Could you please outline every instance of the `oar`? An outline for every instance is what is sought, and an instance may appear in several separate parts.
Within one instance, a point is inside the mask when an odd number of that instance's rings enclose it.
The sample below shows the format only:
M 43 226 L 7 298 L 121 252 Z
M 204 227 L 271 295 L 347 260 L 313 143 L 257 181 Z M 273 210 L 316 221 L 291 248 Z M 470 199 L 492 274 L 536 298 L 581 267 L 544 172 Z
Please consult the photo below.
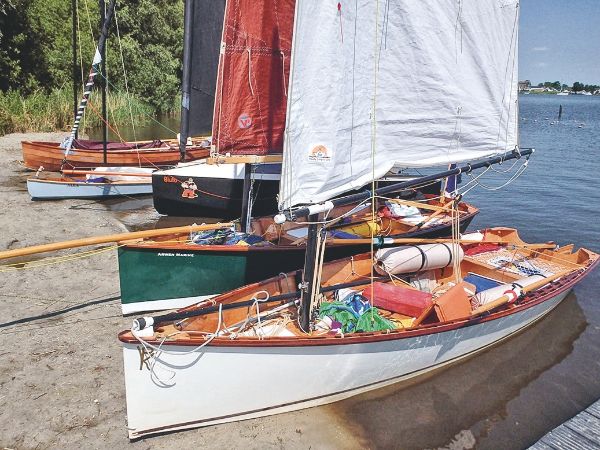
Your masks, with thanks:
M 501 306 L 507 303 L 513 299 L 513 295 L 504 295 L 493 301 L 480 306 L 471 312 L 471 316 L 474 317 Z M 535 290 L 555 280 L 572 272 L 573 271 L 562 271 L 553 275 L 543 278 L 543 279 L 522 288 L 521 291 L 523 293 L 527 293 Z
M 376 237 L 372 239 L 370 238 L 342 239 L 338 238 L 327 238 L 327 244 L 340 245 L 352 245 L 371 244 L 372 241 L 375 245 L 415 244 L 450 243 L 456 242 L 460 244 L 481 244 L 485 243 L 494 244 L 503 244 L 510 245 L 514 243 L 498 240 L 487 240 L 483 241 L 479 240 L 461 240 L 455 241 L 449 238 L 398 238 Z M 530 249 L 552 249 L 556 248 L 556 244 L 552 243 L 546 243 L 530 244 L 525 243 L 521 244 L 513 244 L 519 247 Z
M 174 234 L 183 234 L 198 231 L 203 231 L 230 228 L 235 225 L 232 223 L 218 223 L 214 224 L 191 225 L 133 232 L 99 236 L 85 238 L 33 246 L 10 250 L 0 252 L 0 259 L 4 259 L 23 256 L 52 251 L 115 242 Z
M 122 176 L 145 177 L 151 177 L 153 173 L 144 172 L 140 173 L 132 172 L 121 172 L 101 171 L 85 170 L 67 169 L 63 169 L 61 172 L 66 175 L 83 175 L 90 174 L 101 176 L 107 175 L 108 176 Z

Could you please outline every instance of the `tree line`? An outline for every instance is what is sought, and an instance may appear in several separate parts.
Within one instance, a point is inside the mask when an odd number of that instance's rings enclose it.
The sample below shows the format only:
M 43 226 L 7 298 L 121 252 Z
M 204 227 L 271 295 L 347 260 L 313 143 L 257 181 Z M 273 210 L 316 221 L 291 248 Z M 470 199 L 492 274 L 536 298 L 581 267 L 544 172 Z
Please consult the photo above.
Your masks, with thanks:
M 536 86 L 539 87 L 552 88 L 559 91 L 562 90 L 564 91 L 569 90 L 575 92 L 581 92 L 586 91 L 592 93 L 596 92 L 600 89 L 600 85 L 592 85 L 584 84 L 580 82 L 574 82 L 572 86 L 568 86 L 567 84 L 563 84 L 559 81 L 550 82 L 546 81 L 547 82 L 540 83 Z
M 125 92 L 126 82 L 130 93 L 139 100 L 149 105 L 157 112 L 170 112 L 178 106 L 183 40 L 183 0 L 127 0 L 127 2 L 117 2 L 116 16 L 111 25 L 107 49 L 107 77 L 109 91 Z M 71 0 L 2 0 L 0 6 L 0 93 L 17 92 L 24 97 L 41 92 L 49 93 L 57 89 L 71 89 L 73 76 L 72 53 L 72 25 Z M 95 47 L 100 31 L 99 4 L 97 0 L 77 0 L 78 24 L 78 79 L 86 78 L 94 55 Z

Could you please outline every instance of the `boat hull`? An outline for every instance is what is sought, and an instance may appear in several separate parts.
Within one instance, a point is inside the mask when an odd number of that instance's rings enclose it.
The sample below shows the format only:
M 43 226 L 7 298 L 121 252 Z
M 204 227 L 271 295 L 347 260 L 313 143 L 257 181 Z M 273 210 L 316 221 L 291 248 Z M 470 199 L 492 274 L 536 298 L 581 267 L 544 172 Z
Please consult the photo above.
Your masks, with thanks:
M 300 268 L 304 264 L 305 248 L 297 246 L 243 247 L 235 245 L 231 246 L 210 246 L 174 245 L 155 243 L 155 245 L 126 245 L 119 248 L 118 255 L 122 310 L 124 314 L 145 311 L 153 311 L 189 306 L 209 297 L 285 272 Z M 341 245 L 329 247 L 324 257 L 329 261 L 369 250 L 369 245 Z M 423 229 L 396 237 L 413 238 L 431 238 L 449 236 L 451 231 L 451 226 L 447 224 Z M 472 213 L 461 219 L 461 231 L 465 231 L 476 214 Z
M 148 181 L 134 182 L 121 182 L 105 183 L 79 182 L 71 180 L 67 181 L 62 181 L 38 179 L 27 179 L 27 188 L 29 193 L 33 200 L 47 200 L 87 198 L 108 198 L 124 196 L 147 195 L 152 194 L 152 186 Z
M 38 170 L 41 166 L 47 171 L 60 171 L 63 165 L 68 168 L 81 168 L 115 166 L 140 166 L 151 167 L 175 165 L 181 160 L 178 145 L 162 148 L 130 150 L 108 150 L 106 162 L 102 150 L 92 149 L 72 149 L 68 157 L 68 161 L 64 164 L 64 150 L 58 143 L 34 141 L 22 141 L 23 160 L 25 167 L 31 170 Z M 186 149 L 186 160 L 191 161 L 208 156 L 209 150 L 199 146 Z
M 278 346 L 261 344 L 250 346 L 205 346 L 190 353 L 190 347 L 165 345 L 163 349 L 169 351 L 159 355 L 151 371 L 140 360 L 139 344 L 125 343 L 123 348 L 129 437 L 134 439 L 148 434 L 210 425 L 270 415 L 330 403 L 364 392 L 412 378 L 471 356 L 509 337 L 535 322 L 556 307 L 566 296 L 570 289 L 564 288 L 516 311 L 466 325 L 454 324 L 438 327 L 439 331 L 429 330 L 425 333 L 405 333 L 375 341 L 367 336 L 357 343 L 341 343 L 334 345 L 310 345 Z
M 152 175 L 154 208 L 161 214 L 173 216 L 202 217 L 211 217 L 225 219 L 241 217 L 245 164 L 231 164 L 213 165 L 205 164 L 189 165 L 168 170 L 156 172 Z M 257 169 L 263 172 L 255 174 L 255 192 L 256 196 L 253 207 L 253 215 L 265 215 L 273 213 L 277 210 L 277 203 L 276 198 L 279 191 L 280 164 L 264 164 Z M 189 183 L 192 189 L 186 188 L 183 183 Z

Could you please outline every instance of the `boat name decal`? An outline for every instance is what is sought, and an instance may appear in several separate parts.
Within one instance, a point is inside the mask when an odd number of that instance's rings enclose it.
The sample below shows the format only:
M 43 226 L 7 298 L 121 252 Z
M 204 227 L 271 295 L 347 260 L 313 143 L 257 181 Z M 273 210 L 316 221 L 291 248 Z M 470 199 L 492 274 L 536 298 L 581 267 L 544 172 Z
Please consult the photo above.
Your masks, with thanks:
M 194 254 L 190 253 L 177 253 L 163 252 L 159 252 L 157 255 L 157 256 L 162 257 L 162 256 L 171 257 L 194 257 Z
M 164 176 L 163 179 L 164 182 L 167 183 L 180 183 L 180 182 L 176 177 L 170 176 Z

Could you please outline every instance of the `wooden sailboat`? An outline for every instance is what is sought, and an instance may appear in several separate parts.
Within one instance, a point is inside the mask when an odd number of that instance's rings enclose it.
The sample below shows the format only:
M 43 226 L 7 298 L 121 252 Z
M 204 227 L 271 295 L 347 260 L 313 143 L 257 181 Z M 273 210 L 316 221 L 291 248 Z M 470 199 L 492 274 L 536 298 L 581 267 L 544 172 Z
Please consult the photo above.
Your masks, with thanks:
M 159 213 L 169 215 L 207 217 L 238 217 L 243 207 L 245 193 L 253 186 L 253 212 L 260 215 L 276 211 L 276 199 L 279 183 L 287 98 L 287 83 L 290 61 L 294 5 L 293 0 L 262 2 L 242 1 L 236 2 L 202 2 L 202 14 L 214 18 L 213 23 L 223 25 L 222 29 L 214 27 L 207 30 L 209 38 L 202 37 L 205 46 L 212 45 L 216 50 L 223 48 L 212 80 L 214 97 L 203 99 L 213 107 L 211 158 L 194 163 L 182 164 L 175 168 L 157 172 L 153 176 L 153 188 L 154 206 Z M 206 109 L 200 101 L 200 107 L 190 103 L 189 116 L 194 115 L 197 108 Z M 189 68 L 190 76 L 194 76 L 198 67 L 194 64 Z M 255 10 L 251 17 L 246 13 L 247 9 Z M 198 11 L 200 5 L 195 5 L 193 10 Z
M 28 178 L 27 183 L 28 192 L 33 200 L 53 200 L 69 198 L 105 198 L 140 195 L 148 195 L 152 193 L 151 174 L 154 169 L 135 167 L 101 167 L 90 170 L 69 170 L 63 169 L 63 177 Z
M 102 15 L 101 25 L 102 29 L 93 63 L 85 86 L 83 99 L 76 111 L 74 124 L 69 138 L 63 143 L 40 141 L 22 141 L 23 162 L 26 168 L 37 171 L 43 170 L 56 172 L 63 169 L 88 168 L 107 166 L 132 166 L 156 168 L 175 165 L 180 161 L 189 161 L 206 157 L 209 153 L 209 144 L 205 137 L 187 139 L 191 135 L 186 135 L 183 146 L 175 139 L 126 142 L 107 142 L 105 83 L 102 84 L 103 135 L 104 139 L 100 141 L 77 139 L 79 124 L 89 100 L 97 75 L 103 72 L 105 45 L 117 1 L 113 0 L 109 4 L 106 16 Z M 218 54 L 213 52 L 215 62 Z M 100 10 L 104 15 L 104 6 Z
M 418 274 L 377 276 L 375 285 L 376 311 L 369 309 L 388 327 L 380 331 L 359 329 L 354 332 L 328 327 L 324 318 L 317 321 L 315 329 L 308 334 L 298 326 L 296 273 L 289 273 L 227 293 L 200 307 L 184 310 L 177 314 L 155 318 L 153 332 L 146 335 L 139 331 L 125 331 L 118 336 L 123 345 L 129 436 L 133 439 L 148 434 L 252 418 L 324 404 L 414 377 L 469 357 L 517 333 L 548 314 L 598 262 L 598 255 L 583 249 L 574 252 L 571 246 L 556 249 L 546 243 L 530 247 L 519 239 L 514 229 L 485 229 L 481 243 L 460 246 L 464 254 L 459 269 L 468 281 L 456 282 L 456 267 L 431 269 L 427 278 L 429 292 L 417 289 L 424 278 Z M 369 297 L 372 260 L 369 253 L 324 264 L 322 276 L 322 306 L 353 290 L 360 295 Z M 544 272 L 543 276 L 529 276 L 532 267 Z M 144 318 L 142 328 L 150 321 Z
M 60 143 L 41 141 L 22 141 L 23 162 L 26 168 L 37 171 L 41 168 L 46 171 L 58 172 L 63 168 L 83 168 L 125 166 L 130 167 L 162 167 L 174 165 L 181 161 L 178 141 L 174 139 L 150 141 L 120 142 L 109 142 L 105 156 L 101 141 L 74 140 L 73 146 L 65 163 L 65 149 Z M 186 149 L 186 160 L 190 161 L 206 157 L 210 153 L 204 138 L 195 138 Z
M 242 232 L 240 228 L 202 235 L 173 235 L 122 242 L 118 250 L 119 272 L 122 309 L 124 314 L 185 307 L 214 296 L 250 283 L 301 267 L 305 256 L 307 228 L 306 222 L 275 224 L 271 215 L 252 219 L 248 232 Z M 383 239 L 404 238 L 426 238 L 450 236 L 453 224 L 452 211 L 458 211 L 460 232 L 464 232 L 478 212 L 477 207 L 461 201 L 455 208 L 451 201 L 442 204 L 438 196 L 420 196 L 419 202 L 406 199 L 397 199 L 394 204 L 411 206 L 412 211 L 417 210 L 418 214 L 401 217 L 391 217 L 379 214 L 376 220 L 377 235 Z M 328 249 L 325 256 L 326 261 L 368 250 L 370 244 L 365 242 L 365 238 L 371 238 L 371 209 L 369 204 L 358 207 L 354 204 L 337 208 L 330 212 L 333 217 L 345 215 L 345 219 L 329 231 Z M 386 245 L 383 240 L 377 246 Z

